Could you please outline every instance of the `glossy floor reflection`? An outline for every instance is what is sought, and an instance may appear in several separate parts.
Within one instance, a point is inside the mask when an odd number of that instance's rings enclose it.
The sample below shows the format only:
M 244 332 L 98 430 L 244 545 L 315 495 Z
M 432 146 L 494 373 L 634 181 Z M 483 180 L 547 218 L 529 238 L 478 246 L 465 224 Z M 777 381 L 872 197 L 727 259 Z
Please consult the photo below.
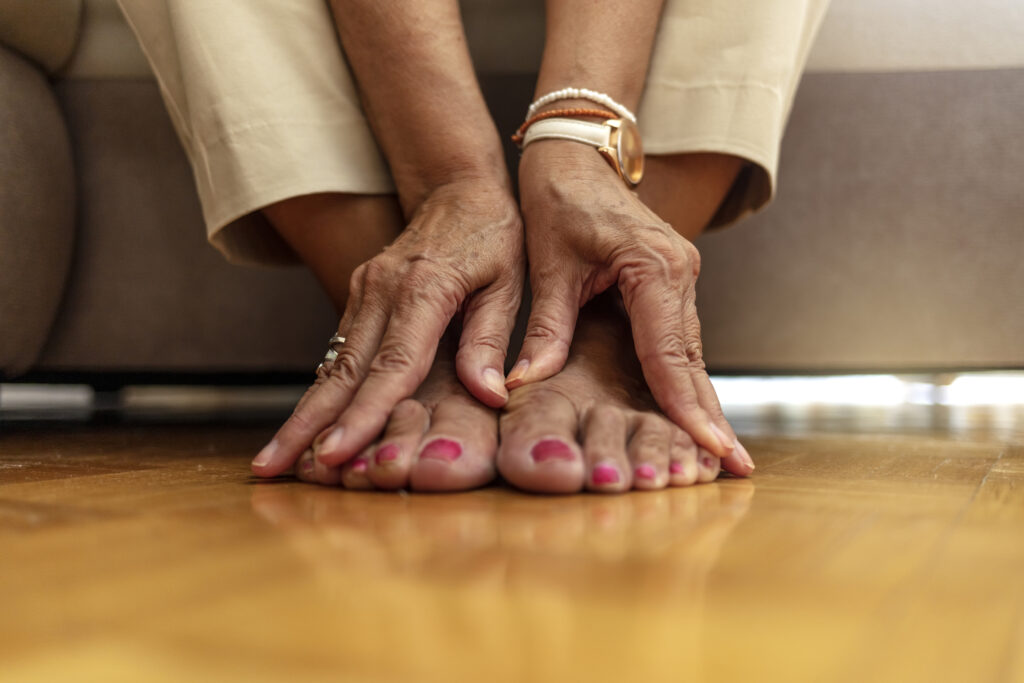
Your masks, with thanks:
M 937 426 L 910 407 L 902 418 L 865 409 L 802 413 L 791 406 L 784 412 L 732 414 L 759 466 L 752 480 L 728 479 L 690 489 L 616 496 L 538 497 L 495 487 L 459 496 L 351 493 L 285 481 L 250 480 L 244 464 L 268 433 L 265 428 L 161 426 L 7 428 L 0 442 L 0 681 L 40 680 L 679 681 L 1024 681 L 1024 437 L 1016 420 L 964 418 L 965 429 Z

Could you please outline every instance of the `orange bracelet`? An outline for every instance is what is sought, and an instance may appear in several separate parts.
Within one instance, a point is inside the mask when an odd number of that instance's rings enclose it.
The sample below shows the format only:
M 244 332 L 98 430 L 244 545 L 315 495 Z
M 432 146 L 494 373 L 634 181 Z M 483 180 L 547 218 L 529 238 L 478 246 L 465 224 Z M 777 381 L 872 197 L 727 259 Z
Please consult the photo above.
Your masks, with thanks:
M 552 110 L 538 114 L 526 120 L 517 130 L 515 134 L 511 136 L 512 141 L 520 146 L 527 130 L 533 123 L 542 120 L 555 117 L 599 117 L 607 119 L 617 118 L 615 114 L 607 110 L 580 108 L 570 108 L 568 109 L 562 109 Z

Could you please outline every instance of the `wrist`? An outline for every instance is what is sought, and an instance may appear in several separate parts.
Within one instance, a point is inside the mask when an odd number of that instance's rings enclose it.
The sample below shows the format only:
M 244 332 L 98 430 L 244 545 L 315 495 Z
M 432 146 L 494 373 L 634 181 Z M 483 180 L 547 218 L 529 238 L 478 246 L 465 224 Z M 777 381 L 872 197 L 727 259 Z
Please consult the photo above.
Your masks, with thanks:
M 407 218 L 414 214 L 425 200 L 444 188 L 457 187 L 472 187 L 484 192 L 502 192 L 511 196 L 511 184 L 501 150 L 467 150 L 464 146 L 460 154 L 449 154 L 445 152 L 445 145 L 442 141 L 436 153 L 403 160 L 390 166 L 403 212 Z

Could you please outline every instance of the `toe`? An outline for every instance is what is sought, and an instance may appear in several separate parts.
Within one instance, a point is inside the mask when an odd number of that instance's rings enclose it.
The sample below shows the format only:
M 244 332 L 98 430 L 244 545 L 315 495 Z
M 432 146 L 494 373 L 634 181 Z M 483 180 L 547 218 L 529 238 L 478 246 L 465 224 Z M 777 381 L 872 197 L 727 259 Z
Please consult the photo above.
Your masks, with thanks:
M 300 457 L 294 467 L 295 476 L 302 481 L 329 486 L 338 486 L 341 482 L 341 466 L 328 467 L 317 461 L 313 449 L 307 449 Z
M 409 477 L 413 490 L 434 491 L 455 491 L 480 487 L 492 481 L 495 475 L 495 460 L 497 448 L 497 413 L 465 393 L 461 392 L 442 399 L 432 411 L 429 430 L 423 436 Z
M 429 424 L 429 418 L 426 408 L 416 400 L 408 399 L 401 402 L 393 409 L 380 442 L 367 452 L 367 479 L 374 486 L 381 489 L 392 490 L 407 487 L 418 444 Z
M 721 459 L 702 447 L 698 447 L 697 460 L 698 470 L 697 483 L 706 483 L 715 480 L 721 470 Z
M 669 484 L 676 487 L 693 485 L 698 479 L 699 471 L 697 459 L 698 455 L 698 449 L 692 438 L 684 431 L 676 427 L 672 427 L 669 472 Z
M 294 466 L 294 474 L 296 478 L 302 481 L 310 483 L 315 483 L 314 473 L 315 467 L 315 457 L 312 449 L 308 449 L 299 457 Z
M 523 490 L 542 493 L 572 493 L 580 491 L 585 483 L 582 451 L 576 439 L 578 415 L 575 407 L 566 397 L 542 384 L 530 384 L 512 391 L 500 421 L 501 440 L 497 460 L 498 469 L 507 482 Z
M 369 478 L 369 464 L 375 453 L 376 447 L 371 445 L 359 455 L 340 466 L 340 479 L 342 484 L 346 489 L 355 490 L 371 490 L 375 487 Z
M 651 490 L 662 489 L 669 483 L 669 455 L 671 444 L 671 427 L 667 420 L 651 413 L 638 413 L 633 418 L 633 429 L 627 448 L 627 454 L 633 474 L 633 487 L 637 489 Z
M 599 405 L 588 411 L 583 424 L 583 446 L 585 469 L 587 473 L 586 484 L 588 490 L 602 492 L 618 492 L 631 489 L 633 476 L 626 453 L 627 429 L 626 414 L 619 408 L 607 405 Z

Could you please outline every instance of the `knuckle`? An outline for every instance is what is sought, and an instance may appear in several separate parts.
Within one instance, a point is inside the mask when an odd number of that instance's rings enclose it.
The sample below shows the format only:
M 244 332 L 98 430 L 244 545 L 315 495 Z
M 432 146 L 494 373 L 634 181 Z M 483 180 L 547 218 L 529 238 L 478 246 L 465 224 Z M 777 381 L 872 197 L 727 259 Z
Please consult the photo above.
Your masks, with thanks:
M 362 291 L 364 286 L 367 268 L 367 264 L 365 261 L 354 269 L 349 279 L 349 290 L 350 294 L 355 294 Z
M 690 346 L 685 335 L 673 331 L 665 334 L 660 337 L 649 351 L 640 358 L 642 363 L 655 362 L 674 367 L 688 367 L 690 359 Z
M 468 292 L 460 283 L 461 279 L 455 274 L 428 261 L 416 261 L 406 270 L 398 286 L 404 300 L 418 307 L 425 307 L 436 311 L 447 318 L 454 316 Z
M 311 434 L 319 431 L 322 427 L 322 420 L 318 420 L 311 414 L 311 410 L 307 407 L 298 409 L 287 419 L 285 427 L 300 434 Z
M 343 347 L 339 351 L 337 356 L 330 368 L 326 381 L 334 383 L 344 389 L 349 389 L 357 383 L 361 377 L 360 364 L 354 352 Z
M 486 333 L 481 333 L 476 335 L 471 339 L 462 339 L 456 356 L 462 356 L 475 355 L 478 351 L 491 352 L 487 355 L 495 354 L 500 355 L 504 355 L 507 350 L 508 341 L 506 337 L 498 334 Z
M 412 352 L 405 344 L 397 343 L 387 343 L 382 345 L 372 362 L 370 370 L 371 374 L 401 374 L 410 372 L 416 365 L 416 360 Z
M 695 245 L 687 240 L 684 240 L 684 254 L 689 263 L 690 270 L 694 279 L 698 278 L 701 271 L 702 258 L 698 249 Z
M 644 240 L 632 244 L 616 258 L 619 268 L 619 286 L 635 289 L 642 284 L 657 281 L 676 283 L 686 282 L 695 279 L 700 270 L 700 256 L 696 248 L 692 243 L 673 234 L 666 234 L 662 231 L 652 229 Z
M 550 316 L 543 314 L 535 314 L 531 317 L 524 339 L 538 342 L 549 343 L 556 343 L 561 344 L 567 347 L 568 345 L 559 332 L 561 326 Z

